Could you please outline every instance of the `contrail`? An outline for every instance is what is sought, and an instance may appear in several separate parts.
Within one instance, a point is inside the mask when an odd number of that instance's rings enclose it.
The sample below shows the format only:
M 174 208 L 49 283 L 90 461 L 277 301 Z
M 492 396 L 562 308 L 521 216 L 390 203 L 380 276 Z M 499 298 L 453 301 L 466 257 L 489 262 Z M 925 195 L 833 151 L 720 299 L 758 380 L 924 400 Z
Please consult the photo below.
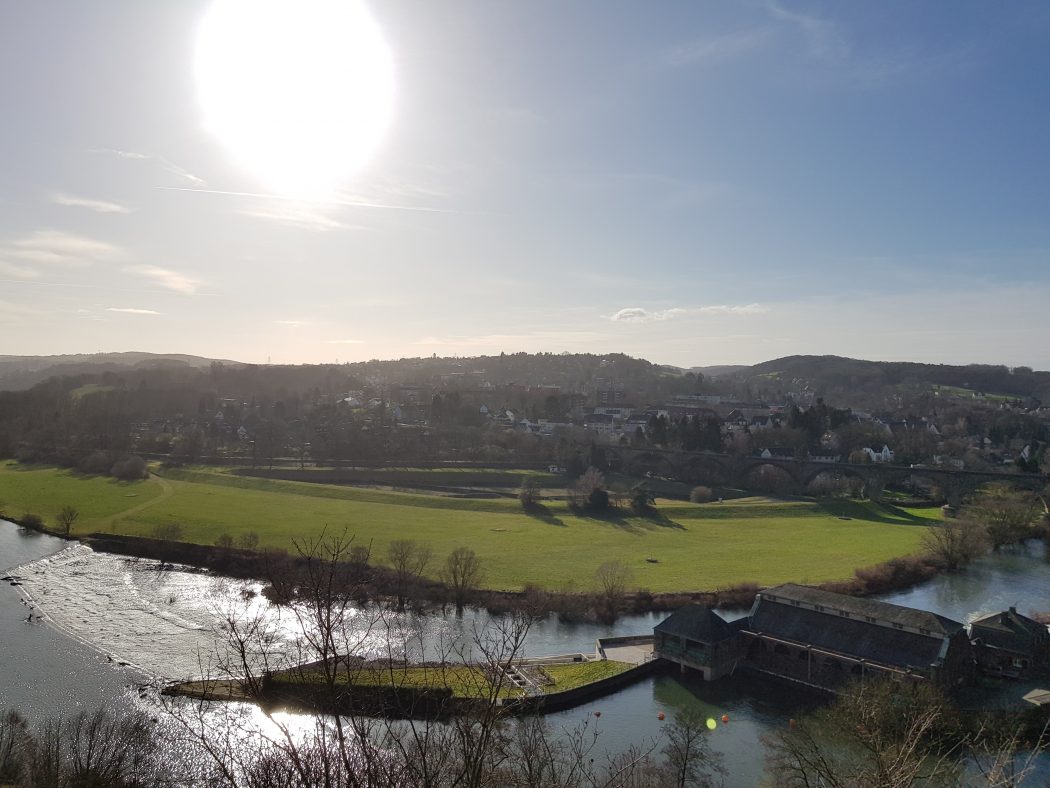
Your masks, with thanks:
M 305 199 L 284 195 L 192 188 L 184 187 L 154 186 L 155 189 L 161 190 L 233 196 L 316 204 L 391 210 L 448 214 L 461 214 L 465 212 L 433 208 L 395 205 L 357 201 L 333 199 L 329 200 Z

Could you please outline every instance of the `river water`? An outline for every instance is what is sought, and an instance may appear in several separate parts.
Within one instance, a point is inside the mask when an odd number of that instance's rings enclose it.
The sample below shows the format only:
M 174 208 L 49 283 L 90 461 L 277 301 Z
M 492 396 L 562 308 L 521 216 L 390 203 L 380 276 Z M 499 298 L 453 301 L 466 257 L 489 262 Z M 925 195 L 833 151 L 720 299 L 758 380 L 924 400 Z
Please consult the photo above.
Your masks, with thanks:
M 13 575 L 20 586 L 0 585 L 0 709 L 15 707 L 34 718 L 108 705 L 149 704 L 151 695 L 141 693 L 142 682 L 195 677 L 213 663 L 220 651 L 214 624 L 235 608 L 274 616 L 258 594 L 259 584 L 186 571 L 161 571 L 156 562 L 94 552 L 84 546 L 29 532 L 0 520 L 0 575 Z M 722 754 L 728 772 L 727 785 L 754 786 L 762 779 L 762 737 L 815 707 L 819 700 L 779 683 L 727 680 L 708 684 L 693 675 L 657 675 L 589 705 L 547 717 L 554 728 L 574 726 L 586 720 L 601 731 L 596 756 L 661 739 L 658 715 L 693 706 L 716 720 L 729 715 L 711 734 L 712 747 Z M 1015 605 L 1021 612 L 1050 611 L 1050 564 L 1040 543 L 989 556 L 958 575 L 940 577 L 908 591 L 885 595 L 883 600 L 933 611 L 964 622 Z M 663 614 L 623 617 L 615 625 L 567 624 L 552 616 L 532 626 L 525 646 L 529 656 L 593 651 L 596 637 L 650 633 Z M 407 615 L 383 622 L 421 645 L 426 656 L 437 656 L 437 644 L 467 640 L 492 621 L 485 611 L 468 611 L 463 618 Z M 382 655 L 387 635 L 375 630 L 362 640 L 361 651 Z M 271 621 L 276 636 L 291 641 L 298 628 L 288 617 Z M 48 617 L 46 622 L 26 623 L 30 603 Z M 745 611 L 724 611 L 731 618 Z

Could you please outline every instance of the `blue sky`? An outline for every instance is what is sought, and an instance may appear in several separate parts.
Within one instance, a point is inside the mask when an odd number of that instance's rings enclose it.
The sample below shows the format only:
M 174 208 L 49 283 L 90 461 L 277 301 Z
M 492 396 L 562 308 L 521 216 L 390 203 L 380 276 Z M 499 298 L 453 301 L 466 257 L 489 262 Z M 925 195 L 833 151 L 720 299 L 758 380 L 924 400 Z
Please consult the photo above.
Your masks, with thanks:
M 754 362 L 794 353 L 832 353 L 866 358 L 1050 366 L 1050 46 L 1050 5 L 1043 3 L 548 2 L 370 3 L 393 62 L 393 111 L 388 127 L 364 166 L 344 177 L 324 200 L 290 199 L 254 172 L 207 127 L 194 74 L 196 36 L 210 1 L 38 0 L 0 6 L 0 151 L 0 353 L 37 354 L 137 349 L 281 363 L 530 351 L 620 351 L 679 366 Z

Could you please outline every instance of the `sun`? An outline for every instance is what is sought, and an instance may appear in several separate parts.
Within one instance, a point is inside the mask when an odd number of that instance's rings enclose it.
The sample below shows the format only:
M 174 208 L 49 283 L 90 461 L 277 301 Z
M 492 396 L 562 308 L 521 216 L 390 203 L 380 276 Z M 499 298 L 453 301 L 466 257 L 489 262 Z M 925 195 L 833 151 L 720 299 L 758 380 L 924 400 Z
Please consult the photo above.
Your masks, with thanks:
M 221 141 L 237 164 L 255 175 L 270 191 L 300 197 L 323 197 L 368 160 L 386 132 L 392 116 L 394 85 L 392 55 L 375 20 L 361 0 L 214 0 L 201 22 L 196 43 L 195 76 L 205 127 Z

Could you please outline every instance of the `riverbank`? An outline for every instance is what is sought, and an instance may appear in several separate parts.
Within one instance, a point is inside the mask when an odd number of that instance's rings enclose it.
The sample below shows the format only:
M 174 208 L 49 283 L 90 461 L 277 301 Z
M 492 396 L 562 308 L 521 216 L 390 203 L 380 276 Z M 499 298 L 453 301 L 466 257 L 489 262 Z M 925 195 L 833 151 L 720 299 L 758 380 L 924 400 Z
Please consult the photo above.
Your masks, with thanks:
M 263 552 L 121 535 L 94 533 L 79 540 L 96 550 L 194 567 L 238 579 L 262 579 L 295 576 L 306 562 L 304 558 L 275 551 Z M 470 595 L 470 603 L 498 614 L 523 609 L 538 615 L 556 614 L 567 621 L 594 620 L 606 604 L 606 598 L 598 594 L 544 591 L 535 587 L 520 592 L 475 590 Z M 871 596 L 904 590 L 931 579 L 945 568 L 930 556 L 894 558 L 882 564 L 856 569 L 851 580 L 825 582 L 814 587 L 855 596 Z M 738 609 L 750 607 L 760 589 L 758 584 L 746 583 L 734 587 L 682 593 L 655 594 L 645 591 L 624 592 L 619 603 L 621 615 L 672 611 L 692 601 L 713 608 Z M 400 582 L 389 568 L 360 564 L 349 573 L 359 602 L 395 597 Z M 450 606 L 453 594 L 446 585 L 424 578 L 417 578 L 405 590 L 405 597 L 417 604 Z M 287 601 L 273 598 L 273 591 L 264 591 L 273 601 Z
M 96 532 L 78 538 L 57 533 L 38 522 L 7 518 L 16 524 L 59 538 L 81 542 L 99 551 L 185 565 L 239 579 L 258 579 L 292 575 L 305 560 L 278 550 L 257 551 L 136 536 Z M 567 620 L 591 620 L 598 616 L 597 610 L 607 610 L 607 599 L 598 593 L 552 591 L 531 587 L 522 591 L 473 590 L 469 602 L 497 614 L 525 608 L 537 614 L 557 614 Z M 871 596 L 904 590 L 929 580 L 945 569 L 944 565 L 929 555 L 894 558 L 880 564 L 855 569 L 853 579 L 822 582 L 814 587 L 855 596 Z M 737 609 L 749 607 L 760 589 L 758 583 L 744 583 L 731 587 L 679 593 L 654 593 L 644 590 L 624 592 L 619 602 L 620 612 L 626 615 L 653 612 L 669 612 L 693 601 L 712 608 Z M 360 564 L 352 574 L 360 601 L 393 597 L 401 587 L 407 598 L 416 603 L 449 606 L 454 595 L 444 584 L 424 577 L 412 579 L 407 587 L 386 567 Z

